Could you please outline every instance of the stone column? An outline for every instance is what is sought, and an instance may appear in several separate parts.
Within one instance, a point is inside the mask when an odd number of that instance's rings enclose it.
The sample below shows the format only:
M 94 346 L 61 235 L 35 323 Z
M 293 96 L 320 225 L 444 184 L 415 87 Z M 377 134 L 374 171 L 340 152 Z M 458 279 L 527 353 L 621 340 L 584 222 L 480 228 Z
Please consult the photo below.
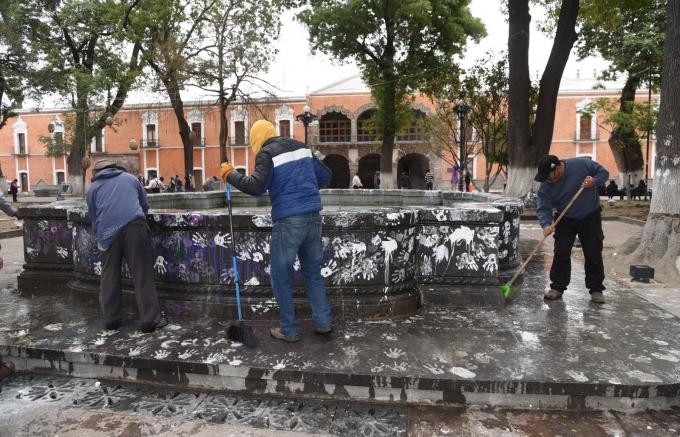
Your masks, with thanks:
M 353 148 L 348 150 L 348 161 L 350 174 L 349 183 L 350 184 L 348 188 L 351 188 L 351 182 L 354 176 L 358 172 L 359 166 L 359 154 L 357 148 Z

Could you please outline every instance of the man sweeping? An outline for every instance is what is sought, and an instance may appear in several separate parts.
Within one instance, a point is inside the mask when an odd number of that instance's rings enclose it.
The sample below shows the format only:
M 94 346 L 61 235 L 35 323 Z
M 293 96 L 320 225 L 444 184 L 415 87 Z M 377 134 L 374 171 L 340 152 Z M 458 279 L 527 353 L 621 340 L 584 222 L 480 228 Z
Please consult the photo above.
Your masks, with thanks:
M 280 312 L 280 326 L 269 330 L 272 337 L 289 342 L 299 342 L 299 325 L 295 315 L 292 278 L 293 268 L 297 255 L 301 265 L 307 295 L 311 308 L 316 333 L 324 335 L 332 333 L 331 311 L 320 271 L 323 254 L 320 211 L 322 207 L 319 189 L 330 182 L 331 172 L 312 153 L 307 145 L 290 138 L 276 136 L 275 126 L 264 119 L 253 123 L 250 133 L 250 147 L 256 156 L 255 169 L 251 176 L 244 176 L 234 170 L 233 166 L 227 162 L 221 164 L 221 178 L 243 192 L 256 196 L 269 192 L 272 208 L 273 230 L 270 245 L 270 265 L 271 284 Z
M 605 185 L 609 175 L 608 171 L 598 163 L 587 157 L 580 157 L 562 160 L 553 155 L 547 155 L 540 159 L 535 180 L 541 183 L 538 193 L 538 202 L 537 215 L 545 237 L 554 233 L 554 257 L 550 272 L 551 288 L 543 297 L 548 300 L 560 300 L 570 281 L 571 269 L 571 252 L 576 236 L 580 239 L 585 259 L 585 283 L 590 292 L 592 302 L 601 304 L 605 302 L 603 291 L 604 270 L 602 254 L 604 236 L 602 231 L 600 202 L 597 187 Z M 553 208 L 559 215 L 582 186 L 585 189 L 557 226 L 553 226 Z

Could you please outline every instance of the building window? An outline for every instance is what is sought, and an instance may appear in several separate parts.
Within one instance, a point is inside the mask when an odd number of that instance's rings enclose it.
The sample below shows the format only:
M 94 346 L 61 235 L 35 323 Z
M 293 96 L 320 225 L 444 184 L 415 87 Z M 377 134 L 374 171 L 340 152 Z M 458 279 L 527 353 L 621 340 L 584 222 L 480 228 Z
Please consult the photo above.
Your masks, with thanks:
M 64 171 L 57 171 L 56 174 L 56 184 L 59 185 L 64 184 L 65 182 L 65 175 Z
M 581 114 L 580 119 L 580 140 L 588 140 L 593 139 L 592 132 L 592 116 L 589 114 Z
M 412 119 L 408 126 L 401 134 L 397 136 L 397 141 L 423 141 L 423 129 L 422 125 L 425 117 L 425 113 L 421 111 L 417 110 L 413 110 Z M 468 141 L 470 139 L 466 137 Z
M 235 135 L 234 138 L 234 146 L 246 146 L 245 131 L 245 121 L 236 121 L 234 124 Z
M 18 133 L 17 136 L 17 140 L 18 146 L 17 153 L 21 155 L 27 154 L 26 153 L 26 134 L 24 133 Z
M 146 127 L 146 147 L 157 147 L 156 125 L 154 124 L 147 124 Z
M 285 137 L 290 137 L 290 120 L 280 120 L 279 123 L 279 132 L 280 136 Z
M 376 132 L 375 125 L 373 119 L 375 112 L 374 110 L 367 110 L 360 115 L 357 120 L 357 142 L 374 142 L 376 139 Z
M 330 112 L 322 117 L 319 122 L 320 142 L 351 142 L 351 122 L 349 118 L 338 112 Z
M 194 140 L 192 145 L 195 146 L 202 146 L 203 144 L 202 133 L 202 123 L 198 122 L 196 122 L 191 124 L 191 130 L 194 134 Z
M 21 191 L 24 192 L 28 192 L 29 190 L 29 183 L 28 174 L 24 172 L 22 172 L 21 174 L 20 172 L 20 177 Z
M 100 153 L 104 152 L 103 145 L 103 136 L 101 132 L 99 132 L 93 139 L 93 143 L 92 152 L 96 153 Z
M 153 177 L 158 177 L 158 173 L 157 170 L 153 169 L 148 169 L 147 172 L 147 180 L 152 178 Z

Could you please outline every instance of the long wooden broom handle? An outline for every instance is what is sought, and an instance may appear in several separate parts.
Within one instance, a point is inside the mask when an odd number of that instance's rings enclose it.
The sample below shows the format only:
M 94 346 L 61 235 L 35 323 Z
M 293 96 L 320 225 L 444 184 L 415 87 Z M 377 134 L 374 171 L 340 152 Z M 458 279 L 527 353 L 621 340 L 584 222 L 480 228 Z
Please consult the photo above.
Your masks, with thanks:
M 507 284 L 509 286 L 511 286 L 517 278 L 524 270 L 527 265 L 550 234 L 544 236 L 535 246 L 530 254 L 518 270 Z M 576 193 L 555 221 L 552 226 L 557 226 L 566 213 L 581 194 L 585 188 L 582 184 L 580 188 Z

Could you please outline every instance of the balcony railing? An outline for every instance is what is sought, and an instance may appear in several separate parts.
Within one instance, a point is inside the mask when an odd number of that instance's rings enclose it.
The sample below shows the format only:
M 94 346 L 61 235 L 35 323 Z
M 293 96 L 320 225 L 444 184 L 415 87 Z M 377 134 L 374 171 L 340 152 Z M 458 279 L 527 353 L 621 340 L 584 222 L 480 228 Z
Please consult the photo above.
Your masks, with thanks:
M 598 141 L 600 140 L 600 136 L 596 134 L 592 134 L 594 135 L 584 136 L 580 136 L 574 135 L 574 141 L 579 142 L 589 142 Z
M 147 148 L 158 148 L 159 146 L 159 144 L 157 140 L 144 140 L 142 144 L 142 147 L 146 149 Z

